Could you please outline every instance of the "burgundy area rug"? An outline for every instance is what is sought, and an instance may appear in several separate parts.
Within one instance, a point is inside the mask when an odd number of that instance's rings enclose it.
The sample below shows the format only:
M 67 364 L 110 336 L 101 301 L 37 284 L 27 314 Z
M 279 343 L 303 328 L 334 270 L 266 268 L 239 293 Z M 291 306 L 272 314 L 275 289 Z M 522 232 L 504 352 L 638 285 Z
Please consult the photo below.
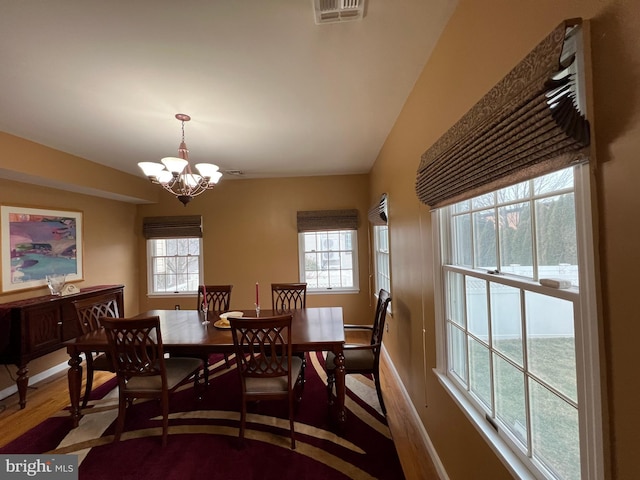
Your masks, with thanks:
M 130 479 L 143 480 L 162 479 L 173 480 L 200 479 L 241 480 L 346 479 L 378 479 L 403 480 L 404 476 L 385 419 L 381 414 L 372 380 L 360 375 L 347 375 L 347 422 L 339 435 L 328 409 L 323 357 L 320 352 L 307 355 L 306 382 L 302 399 L 295 414 L 296 450 L 291 450 L 286 401 L 261 402 L 249 406 L 244 445 L 238 442 L 239 413 L 241 406 L 240 386 L 234 361 L 228 369 L 222 356 L 211 356 L 210 384 L 202 399 L 198 400 L 191 383 L 171 396 L 168 447 L 161 446 L 162 419 L 159 401 L 147 401 L 134 404 L 127 413 L 124 433 L 120 442 L 112 444 L 117 408 L 117 390 L 115 379 L 94 390 L 91 401 L 77 428 L 72 429 L 68 410 L 61 412 L 0 449 L 0 454 L 72 454 L 78 456 L 79 478 L 95 480 Z

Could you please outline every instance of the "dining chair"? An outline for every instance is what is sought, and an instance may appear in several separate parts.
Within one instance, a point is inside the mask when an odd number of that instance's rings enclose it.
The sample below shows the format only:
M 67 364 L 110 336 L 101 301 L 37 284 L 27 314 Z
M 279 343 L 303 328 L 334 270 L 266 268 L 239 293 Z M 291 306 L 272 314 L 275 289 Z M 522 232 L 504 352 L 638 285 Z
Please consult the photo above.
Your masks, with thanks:
M 100 317 L 119 317 L 120 313 L 117 301 L 113 294 L 106 294 L 86 299 L 73 301 L 80 330 L 84 334 L 101 329 Z M 82 408 L 86 408 L 92 389 L 94 371 L 103 371 L 114 372 L 113 365 L 111 360 L 108 354 L 99 352 L 86 352 L 86 369 L 87 373 L 86 378 L 85 391 L 82 403 Z
M 242 405 L 239 435 L 241 443 L 243 443 L 246 423 L 247 403 L 251 401 L 287 399 L 288 409 L 290 428 L 291 448 L 295 450 L 294 417 L 295 400 L 300 400 L 300 391 L 298 387 L 302 362 L 300 358 L 292 354 L 291 334 L 292 314 L 255 318 L 249 317 L 229 318 L 242 392 Z
M 196 309 L 201 311 L 206 298 L 207 311 L 209 315 L 216 315 L 224 312 L 229 311 L 231 294 L 233 285 L 199 285 L 198 289 L 197 304 Z M 203 355 L 196 355 L 195 358 L 201 359 L 203 363 L 203 373 L 205 388 L 209 383 L 209 355 L 205 354 Z M 189 357 L 194 354 L 173 349 L 169 351 L 170 355 Z M 229 369 L 230 365 L 228 356 L 225 352 L 224 357 L 226 367 Z
M 356 344 L 347 344 L 343 346 L 345 374 L 369 374 L 373 376 L 378 398 L 382 412 L 386 416 L 386 410 L 382 396 L 379 373 L 379 361 L 387 309 L 391 299 L 390 294 L 382 288 L 379 292 L 374 320 L 372 325 L 345 325 L 345 329 L 359 329 L 371 331 L 370 343 L 362 345 Z M 327 352 L 325 367 L 327 375 L 327 391 L 330 405 L 333 405 L 333 388 L 335 384 L 335 353 Z
M 230 305 L 231 292 L 233 287 L 232 285 L 200 285 L 198 289 L 198 308 L 201 309 L 206 295 L 207 312 L 217 312 L 221 313 L 229 311 Z M 208 377 L 209 357 L 205 355 L 202 359 L 204 363 L 204 376 L 205 386 L 208 385 Z M 228 356 L 225 352 L 224 356 L 226 368 L 230 367 Z
M 204 300 L 205 292 L 206 290 L 206 300 L 209 312 L 225 312 L 229 310 L 230 300 L 233 285 L 200 285 L 198 289 L 197 309 L 201 309 Z
M 307 283 L 271 283 L 272 297 L 272 309 L 280 314 L 294 309 L 306 308 L 306 297 Z
M 307 283 L 271 283 L 271 307 L 274 312 L 281 313 L 289 312 L 296 309 L 307 307 Z M 302 381 L 302 388 L 304 388 L 305 378 L 304 373 L 307 366 L 307 353 L 293 353 L 302 359 L 302 368 L 300 374 Z
M 133 404 L 134 399 L 143 398 L 156 398 L 160 400 L 163 418 L 162 445 L 166 447 L 168 431 L 169 394 L 198 374 L 202 364 L 201 359 L 176 357 L 165 358 L 160 327 L 160 321 L 158 316 L 134 318 L 115 318 L 101 317 L 100 321 L 105 329 L 113 365 L 117 377 L 119 390 L 118 414 L 114 442 L 119 441 L 123 430 L 127 408 Z

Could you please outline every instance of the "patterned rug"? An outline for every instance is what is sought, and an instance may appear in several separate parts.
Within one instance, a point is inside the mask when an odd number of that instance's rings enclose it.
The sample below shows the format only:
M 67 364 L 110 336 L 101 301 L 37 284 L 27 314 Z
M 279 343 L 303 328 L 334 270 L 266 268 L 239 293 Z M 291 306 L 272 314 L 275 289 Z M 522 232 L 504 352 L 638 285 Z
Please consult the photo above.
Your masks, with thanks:
M 347 375 L 347 423 L 339 436 L 328 412 L 323 355 L 314 353 L 307 356 L 306 382 L 302 400 L 298 405 L 295 417 L 296 451 L 291 450 L 286 401 L 259 402 L 249 406 L 244 446 L 238 440 L 241 395 L 234 360 L 227 369 L 222 356 L 212 356 L 210 370 L 210 384 L 202 399 L 198 400 L 191 385 L 186 385 L 170 398 L 170 421 L 168 446 L 161 447 L 161 413 L 158 401 L 142 401 L 129 408 L 121 441 L 112 444 L 117 408 L 117 388 L 113 380 L 96 389 L 77 429 L 72 429 L 68 411 L 62 411 L 1 449 L 0 454 L 30 453 L 73 454 L 78 456 L 79 478 L 95 480 L 131 479 L 148 480 L 161 478 L 172 480 L 201 479 L 242 480 L 255 479 L 378 479 L 403 480 L 404 476 L 385 419 L 380 410 L 373 382 L 370 378 L 358 375 Z

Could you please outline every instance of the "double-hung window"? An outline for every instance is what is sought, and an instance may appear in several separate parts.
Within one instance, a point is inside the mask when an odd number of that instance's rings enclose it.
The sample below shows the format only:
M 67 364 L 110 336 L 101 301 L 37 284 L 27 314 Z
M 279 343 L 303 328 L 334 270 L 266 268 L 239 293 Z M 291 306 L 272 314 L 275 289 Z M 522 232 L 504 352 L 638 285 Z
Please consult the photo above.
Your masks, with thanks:
M 373 227 L 374 277 L 374 288 L 377 295 L 381 288 L 391 293 L 390 251 L 389 244 L 388 211 L 388 200 L 386 192 L 368 211 L 368 218 Z
M 419 199 L 432 207 L 438 379 L 514 476 L 520 478 L 571 479 L 598 479 L 604 476 L 603 428 L 600 374 L 597 302 L 589 166 L 590 126 L 587 118 L 581 20 L 572 19 L 561 24 L 423 155 L 416 186 Z
M 147 240 L 149 288 L 149 294 L 167 294 L 196 293 L 200 283 L 202 238 L 184 237 L 186 238 L 160 238 Z
M 357 227 L 358 219 L 357 210 L 331 210 L 329 211 L 304 211 L 298 212 L 298 233 L 300 281 L 306 283 L 308 292 L 314 292 L 318 293 L 357 292 L 359 287 L 358 273 Z
M 196 293 L 201 282 L 202 262 L 202 232 L 200 216 L 185 216 L 181 217 L 148 217 L 144 219 L 143 231 L 147 241 L 147 263 L 148 295 L 175 295 Z
M 373 228 L 374 235 L 375 269 L 375 291 L 379 292 L 382 288 L 391 294 L 390 257 L 388 227 L 387 225 L 374 225 Z
M 588 403 L 599 388 L 584 360 L 598 355 L 596 347 L 587 340 L 595 333 L 595 311 L 589 306 L 589 297 L 594 297 L 589 226 L 582 221 L 589 210 L 585 193 L 588 189 L 588 165 L 563 170 L 439 209 L 432 215 L 439 229 L 440 265 L 437 275 L 441 291 L 439 310 L 443 320 L 440 325 L 441 345 L 439 372 L 444 383 L 473 418 L 496 431 L 495 441 L 519 458 L 525 467 L 543 478 L 581 478 L 581 464 L 589 453 L 585 439 L 599 436 L 599 426 L 589 412 L 594 407 Z

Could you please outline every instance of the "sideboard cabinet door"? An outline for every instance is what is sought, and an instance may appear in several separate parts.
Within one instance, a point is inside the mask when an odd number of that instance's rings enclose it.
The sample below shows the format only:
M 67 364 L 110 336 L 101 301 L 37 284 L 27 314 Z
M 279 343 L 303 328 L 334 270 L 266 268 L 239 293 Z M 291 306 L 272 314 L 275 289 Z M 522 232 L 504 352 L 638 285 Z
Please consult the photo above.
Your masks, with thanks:
M 35 353 L 40 355 L 44 352 L 48 351 L 52 351 L 60 347 L 62 326 L 62 321 L 60 308 L 59 304 L 55 304 L 34 307 L 26 309 L 23 311 L 25 324 L 27 331 L 24 340 L 26 340 L 25 351 L 29 357 Z

